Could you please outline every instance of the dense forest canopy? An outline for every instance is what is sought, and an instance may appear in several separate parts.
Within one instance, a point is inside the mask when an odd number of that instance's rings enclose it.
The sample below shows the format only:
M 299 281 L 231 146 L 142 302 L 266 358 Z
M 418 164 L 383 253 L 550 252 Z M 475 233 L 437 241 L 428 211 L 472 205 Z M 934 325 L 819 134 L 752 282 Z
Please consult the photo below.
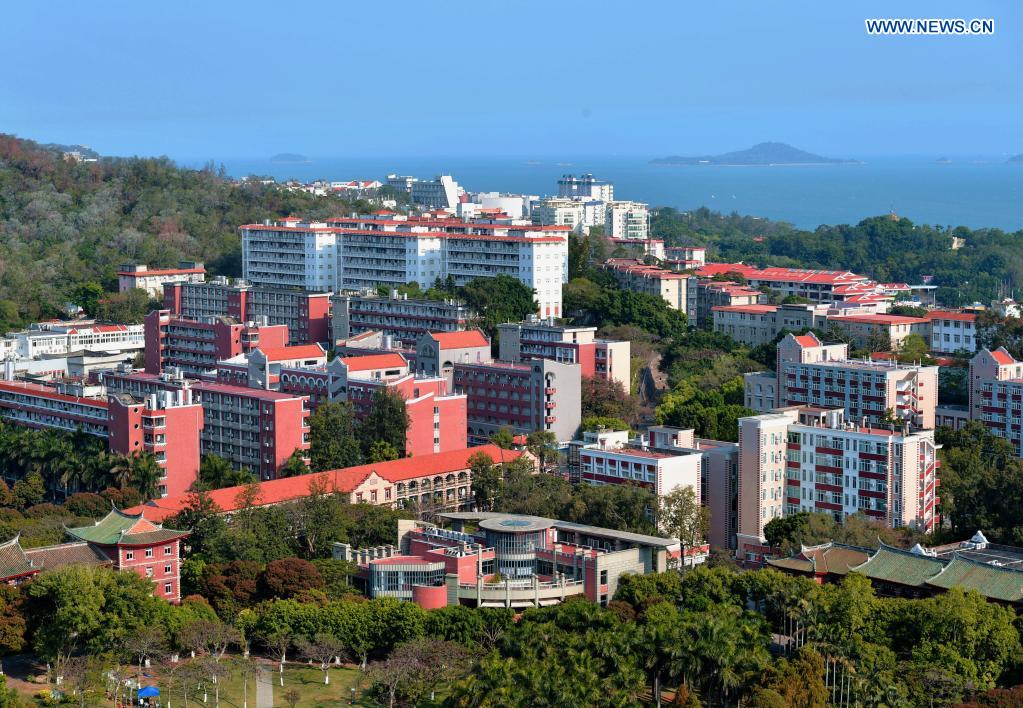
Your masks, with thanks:
M 854 271 L 882 282 L 906 282 L 919 285 L 926 276 L 933 276 L 939 302 L 953 306 L 979 301 L 983 303 L 1008 295 L 1013 287 L 1023 282 L 1023 232 L 1007 233 L 1001 230 L 915 224 L 906 218 L 883 216 L 868 218 L 855 225 L 820 226 L 814 231 L 800 230 L 786 223 L 735 214 L 724 215 L 702 208 L 686 213 L 670 208 L 660 208 L 652 218 L 652 232 L 669 246 L 688 244 L 707 245 L 709 260 L 740 261 L 759 266 L 773 265 Z
M 0 133 L 0 311 L 4 327 L 55 315 L 80 284 L 96 281 L 108 291 L 116 291 L 116 269 L 122 263 L 139 262 L 158 267 L 174 265 L 181 259 L 203 260 L 211 272 L 234 276 L 241 275 L 239 224 L 296 213 L 315 218 L 344 214 L 369 206 L 332 197 L 318 197 L 252 181 L 236 183 L 210 165 L 201 170 L 182 169 L 167 158 L 103 158 L 92 163 L 64 159 L 62 151 Z

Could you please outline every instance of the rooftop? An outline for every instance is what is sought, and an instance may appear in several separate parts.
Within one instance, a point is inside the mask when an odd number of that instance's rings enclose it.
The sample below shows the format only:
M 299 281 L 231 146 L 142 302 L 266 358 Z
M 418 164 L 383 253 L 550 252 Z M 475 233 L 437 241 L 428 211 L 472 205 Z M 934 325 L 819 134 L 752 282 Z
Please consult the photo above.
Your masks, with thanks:
M 407 360 L 400 353 L 387 353 L 383 354 L 370 354 L 358 356 L 359 355 L 342 358 L 341 361 L 347 368 L 349 372 L 371 371 L 378 369 L 404 368 L 408 366 Z
M 66 528 L 67 533 L 77 539 L 99 545 L 145 545 L 174 540 L 189 535 L 187 531 L 165 529 L 144 518 L 143 513 L 131 514 L 115 509 L 110 510 L 107 516 L 90 526 Z
M 428 335 L 436 341 L 441 349 L 455 349 L 479 347 L 489 347 L 490 344 L 485 335 L 479 330 L 465 330 L 467 331 L 445 332 L 432 332 Z

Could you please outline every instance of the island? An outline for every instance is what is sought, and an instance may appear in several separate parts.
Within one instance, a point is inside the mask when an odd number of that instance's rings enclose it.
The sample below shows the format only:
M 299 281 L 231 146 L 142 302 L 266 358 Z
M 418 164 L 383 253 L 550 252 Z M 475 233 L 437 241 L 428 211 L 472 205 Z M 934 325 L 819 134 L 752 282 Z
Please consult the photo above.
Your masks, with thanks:
M 308 163 L 312 161 L 309 158 L 301 154 L 289 153 L 279 153 L 270 158 L 270 162 L 275 163 L 295 164 L 296 163 Z
M 857 160 L 824 157 L 810 153 L 781 142 L 762 142 L 748 149 L 720 154 L 690 157 L 682 156 L 670 156 L 651 160 L 651 164 L 664 165 L 708 165 L 731 166 L 817 165 L 828 164 L 860 164 Z
M 1019 154 L 1011 157 L 1008 160 L 1009 163 L 1023 163 L 1023 154 Z

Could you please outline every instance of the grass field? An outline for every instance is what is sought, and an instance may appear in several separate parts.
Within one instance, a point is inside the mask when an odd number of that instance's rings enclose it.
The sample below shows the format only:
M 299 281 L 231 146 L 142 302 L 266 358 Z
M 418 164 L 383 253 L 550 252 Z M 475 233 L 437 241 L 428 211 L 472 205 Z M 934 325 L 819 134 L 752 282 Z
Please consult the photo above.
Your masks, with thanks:
M 365 702 L 361 700 L 365 682 L 361 673 L 355 668 L 346 666 L 330 668 L 330 685 L 324 685 L 323 675 L 318 667 L 293 664 L 285 667 L 283 689 L 279 684 L 279 676 L 275 665 L 261 664 L 273 686 L 273 706 L 287 708 L 289 704 L 284 697 L 285 692 L 296 690 L 300 696 L 295 708 L 334 708 L 350 704 L 352 687 L 356 688 L 358 699 L 356 705 L 365 706 L 376 705 L 375 701 Z M 235 673 L 220 683 L 219 701 L 222 708 L 243 708 L 245 695 L 242 678 Z M 180 685 L 170 689 L 169 680 L 159 680 L 163 706 L 170 700 L 172 708 L 185 705 Z M 190 704 L 214 706 L 214 691 L 210 683 L 205 683 L 207 703 L 202 704 L 203 690 L 196 686 L 190 690 L 188 698 Z M 257 687 L 255 677 L 248 677 L 248 708 L 255 708 Z

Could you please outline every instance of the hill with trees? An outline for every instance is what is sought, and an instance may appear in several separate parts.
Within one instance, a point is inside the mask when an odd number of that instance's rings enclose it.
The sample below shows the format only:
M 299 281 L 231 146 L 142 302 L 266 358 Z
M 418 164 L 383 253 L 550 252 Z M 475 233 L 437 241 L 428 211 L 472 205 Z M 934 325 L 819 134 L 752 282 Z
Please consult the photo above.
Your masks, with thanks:
M 200 170 L 181 168 L 167 158 L 102 158 L 92 163 L 64 159 L 61 146 L 46 146 L 0 133 L 0 328 L 7 330 L 27 322 L 55 316 L 84 284 L 98 285 L 103 293 L 117 292 L 116 270 L 120 264 L 135 261 L 158 267 L 174 265 L 181 259 L 202 260 L 212 273 L 233 276 L 241 275 L 239 224 L 300 213 L 311 218 L 327 218 L 369 206 L 332 196 L 321 197 L 284 189 L 255 180 L 237 183 L 211 164 Z

